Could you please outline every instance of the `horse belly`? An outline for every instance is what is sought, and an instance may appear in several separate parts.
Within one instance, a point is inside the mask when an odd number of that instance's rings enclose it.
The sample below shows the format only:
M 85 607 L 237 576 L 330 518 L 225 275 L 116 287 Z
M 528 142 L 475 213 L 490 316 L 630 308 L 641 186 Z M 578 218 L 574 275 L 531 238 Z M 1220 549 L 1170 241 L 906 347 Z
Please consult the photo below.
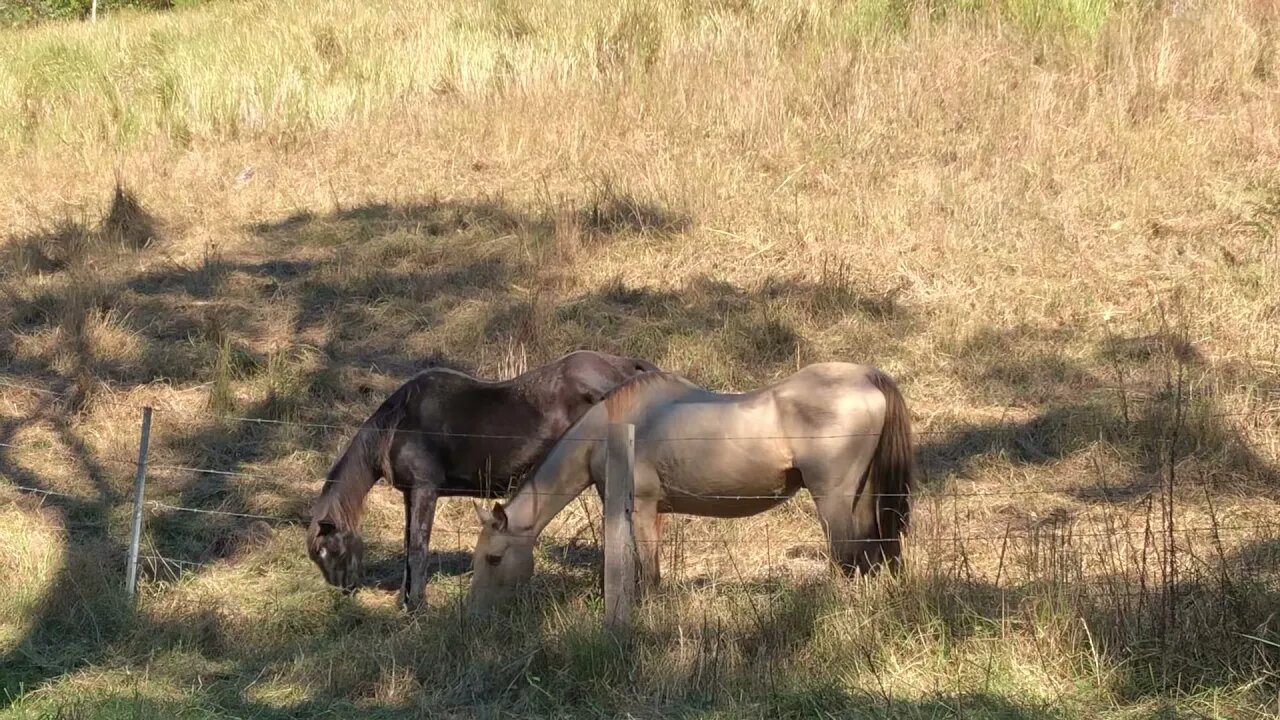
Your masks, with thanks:
M 790 494 L 779 498 L 759 499 L 734 499 L 679 497 L 668 496 L 657 504 L 660 512 L 707 517 L 730 518 L 740 518 L 755 515 L 778 506 L 790 498 Z
M 444 496 L 500 497 L 508 493 L 526 474 L 544 449 L 539 444 L 531 441 L 505 438 L 461 438 L 438 455 L 445 469 L 445 482 L 441 489 Z
M 684 447 L 670 450 L 654 465 L 661 489 L 660 508 L 667 512 L 714 517 L 743 517 L 759 513 L 781 504 L 795 494 L 799 487 L 798 479 L 791 473 L 789 460 L 768 440 L 735 441 L 731 440 L 717 440 L 709 447 L 690 447 L 707 441 L 690 440 L 670 444 Z
M 444 484 L 438 488 L 440 496 L 447 497 L 501 498 L 508 494 L 522 477 L 508 474 L 492 475 L 487 473 L 476 472 L 469 475 L 446 475 Z

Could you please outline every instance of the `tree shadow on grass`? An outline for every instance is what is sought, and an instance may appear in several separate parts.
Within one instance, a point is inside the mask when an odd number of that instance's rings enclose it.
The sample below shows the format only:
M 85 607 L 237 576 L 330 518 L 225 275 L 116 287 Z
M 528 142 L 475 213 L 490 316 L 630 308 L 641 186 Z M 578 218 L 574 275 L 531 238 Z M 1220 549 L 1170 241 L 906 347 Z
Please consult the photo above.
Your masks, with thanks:
M 98 658 L 97 649 L 117 641 L 130 626 L 123 584 L 125 548 L 108 531 L 118 496 L 108 479 L 109 471 L 96 459 L 53 401 L 47 398 L 22 418 L 0 420 L 0 441 L 11 446 L 17 431 L 30 424 L 48 424 L 69 452 L 72 461 L 94 489 L 94 496 L 85 498 L 66 495 L 67 488 L 53 487 L 38 471 L 30 469 L 17 460 L 9 447 L 0 448 L 0 475 L 15 485 L 30 489 L 19 491 L 29 502 L 57 515 L 60 525 L 77 540 L 62 545 L 57 574 L 45 591 L 30 631 L 0 658 L 0 710 L 49 678 L 89 665 Z M 44 496 L 41 490 L 60 494 Z
M 733 373 L 689 366 L 687 374 L 711 386 L 756 384 L 789 370 L 806 354 L 804 324 L 853 323 L 865 348 L 892 348 L 892 338 L 922 329 L 893 292 L 864 292 L 838 271 L 817 279 L 776 275 L 748 288 L 701 276 L 668 291 L 619 283 L 545 304 L 511 286 L 535 280 L 546 268 L 486 249 L 514 234 L 531 247 L 554 242 L 564 223 L 578 224 L 590 244 L 636 233 L 680 231 L 688 221 L 633 199 L 603 197 L 599 202 L 552 218 L 531 217 L 489 200 L 401 205 L 376 203 L 323 216 L 301 215 L 252 228 L 271 257 L 232 263 L 211 250 L 201 263 L 96 280 L 87 288 L 73 281 L 88 256 L 67 252 L 65 265 L 46 265 L 34 251 L 95 230 L 74 229 L 27 243 L 28 265 L 68 282 L 18 298 L 5 318 L 23 334 L 65 333 L 65 355 L 20 353 L 11 336 L 0 339 L 0 359 L 12 360 L 11 372 L 78 395 L 71 408 L 41 409 L 94 485 L 96 498 L 63 503 L 69 525 L 81 519 L 106 521 L 122 499 L 129 469 L 113 485 L 76 435 L 74 416 L 105 387 L 123 391 L 161 379 L 192 388 L 222 371 L 267 389 L 254 398 L 235 400 L 227 411 L 262 423 L 210 419 L 157 442 L 156 455 L 163 463 L 257 475 L 184 474 L 157 483 L 158 499 L 181 506 L 254 513 L 267 504 L 277 513 L 302 518 L 309 499 L 292 474 L 263 478 L 257 466 L 302 448 L 331 452 L 403 376 L 440 358 L 475 363 L 475 347 L 521 338 L 547 356 L 587 345 L 630 354 L 674 354 L 708 344 Z M 1013 426 L 989 424 L 921 442 L 921 460 L 932 482 L 961 476 L 974 458 L 1004 452 L 1018 465 L 1045 464 L 1071 456 L 1102 436 L 1133 457 L 1142 472 L 1113 484 L 1140 495 L 1160 466 L 1160 442 L 1174 399 L 1145 379 L 1132 386 L 1146 395 L 1126 413 L 1107 400 L 1108 382 L 1080 363 L 1048 351 L 1021 358 L 1005 352 L 1020 336 L 992 331 L 958 353 L 957 372 L 973 394 L 1048 408 Z M 20 649 L 5 656 L 5 704 L 52 678 L 99 661 L 115 650 L 128 623 L 68 614 L 65 603 L 87 584 L 76 572 L 94 570 L 104 589 L 86 608 L 117 606 L 120 597 L 121 533 L 75 530 L 76 550 L 90 546 L 108 570 L 65 564 Z M 654 698 L 652 706 L 693 717 L 715 707 L 778 708 L 781 714 L 874 713 L 877 699 L 828 685 L 787 680 L 766 700 L 754 675 L 726 679 L 748 703 L 739 707 L 729 695 L 708 699 L 685 687 L 674 701 Z M 148 516 L 148 530 L 158 553 L 192 562 L 243 521 L 163 511 Z M 1184 449 L 1225 474 L 1246 473 L 1265 484 L 1275 471 L 1253 451 L 1229 452 L 1237 433 L 1204 413 L 1188 419 Z M 815 631 L 810 603 L 799 593 L 761 615 L 758 635 L 739 638 L 752 653 L 785 659 Z M 376 664 L 321 700 L 280 707 L 251 702 L 237 683 L 201 701 L 239 714 L 297 716 L 328 709 L 390 672 Z M 480 666 L 492 672 L 480 697 L 496 713 L 512 682 L 519 682 L 518 703 L 540 706 L 517 646 Z M 627 676 L 626 664 L 593 665 L 611 646 L 598 636 L 582 636 L 557 650 L 600 688 Z M 141 343 L 137 363 L 97 355 L 91 333 L 107 313 Z M 456 314 L 476 308 L 480 320 L 451 335 L 458 345 L 423 351 L 407 340 L 414 332 L 452 322 Z M 314 354 L 295 357 L 263 351 L 265 313 L 274 309 L 288 313 L 284 343 L 314 348 Z M 994 717 L 1043 716 L 1045 711 L 979 693 L 964 701 Z M 1101 349 L 1138 368 L 1151 363 L 1140 348 L 1170 343 L 1141 339 Z M 890 714 L 932 716 L 953 699 L 928 698 L 881 706 Z M 573 578 L 596 557 L 587 550 L 562 547 L 547 554 Z M 6 476 L 42 488 L 41 474 L 0 453 Z M 121 245 L 128 254 L 141 236 L 164 245 L 163 231 L 154 221 Z M 359 707 L 389 714 L 411 712 L 406 705 L 371 701 Z M 460 553 L 448 553 L 443 575 L 456 574 L 469 564 Z M 243 658 L 246 679 L 267 669 L 261 658 Z M 281 420 L 341 426 L 309 429 L 275 423 Z M 576 681 L 560 680 L 566 698 L 582 692 Z M 6 425 L 7 438 L 39 413 Z M 564 586 L 560 593 L 581 591 L 581 578 Z M 433 631 L 446 631 L 450 620 L 437 617 Z M 391 577 L 398 560 L 375 569 Z M 1048 336 L 1034 339 L 1042 347 L 1063 339 Z M 580 701 L 602 703 L 602 695 L 588 693 Z M 444 674 L 439 681 L 458 683 L 462 676 Z M 310 252 L 305 258 L 287 257 L 294 249 Z M 1228 681 L 1202 673 L 1204 683 Z M 418 668 L 424 684 L 435 676 Z M 1118 489 L 1104 500 L 1127 497 Z M 1201 592 L 1187 585 L 1183 598 Z
M 986 693 L 937 694 L 926 691 L 895 695 L 882 689 L 852 689 L 847 682 L 815 666 L 809 654 L 814 643 L 822 643 L 827 616 L 840 608 L 832 602 L 845 591 L 823 583 L 793 584 L 776 580 L 752 580 L 718 583 L 721 614 L 701 620 L 669 620 L 666 606 L 632 611 L 638 625 L 619 637 L 592 626 L 576 624 L 570 629 L 558 628 L 556 637 L 541 637 L 532 667 L 501 667 L 469 703 L 522 708 L 529 715 L 611 717 L 633 714 L 667 717 L 745 716 L 750 717 L 917 717 L 958 709 L 1010 718 L 1054 716 L 1052 709 Z M 542 677 L 544 694 L 528 690 L 524 676 Z M 682 671 L 673 674 L 667 656 L 680 647 Z M 841 673 L 858 674 L 852 663 L 864 660 L 848 658 L 840 660 Z M 542 615 L 536 606 L 519 610 L 525 617 Z M 517 648 L 529 644 L 515 639 Z
M 1138 572 L 1101 577 L 1084 586 L 1065 590 L 1090 630 L 1092 650 L 1105 659 L 1106 666 L 1118 669 L 1110 689 L 1125 701 L 1138 702 L 1156 700 L 1164 702 L 1213 690 L 1250 688 L 1257 699 L 1273 698 L 1280 689 L 1280 643 L 1274 612 L 1280 601 L 1276 572 L 1261 573 L 1250 564 L 1261 558 L 1276 559 L 1276 538 L 1249 541 L 1245 546 L 1214 559 L 1210 565 L 1202 562 L 1185 563 L 1177 578 L 1163 582 L 1153 567 L 1145 578 Z M 1033 587 L 1026 590 L 1029 597 L 1053 597 Z
M 7 441 L 32 423 L 48 423 L 98 495 L 94 500 L 56 498 L 45 503 L 60 512 L 73 540 L 25 639 L 3 658 L 4 707 L 52 677 L 98 662 L 127 627 L 121 594 L 124 547 L 121 530 L 107 527 L 127 494 L 131 448 L 110 459 L 123 465 L 104 467 L 77 435 L 78 418 L 106 391 L 130 390 L 157 381 L 193 387 L 225 372 L 234 382 L 263 382 L 266 395 L 233 404 L 188 431 L 158 432 L 153 446 L 150 497 L 169 505 L 259 513 L 264 500 L 278 514 L 303 518 L 308 499 L 290 479 L 235 474 L 303 447 L 331 448 L 377 404 L 390 385 L 422 366 L 446 364 L 454 352 L 412 352 L 405 344 L 404 316 L 426 326 L 437 323 L 462 305 L 509 293 L 508 283 L 526 268 L 475 248 L 514 232 L 541 237 L 555 233 L 554 221 L 526 216 L 489 201 L 397 206 L 377 203 L 317 218 L 303 215 L 255 228 L 271 258 L 231 262 L 211 246 L 193 267 L 171 260 L 165 268 L 136 271 L 132 255 L 145 246 L 165 249 L 167 228 L 120 188 L 101 222 L 65 221 L 5 244 L 3 289 L 6 301 L 0 320 L 17 331 L 0 339 L 0 360 L 24 382 L 70 396 L 65 403 L 44 402 L 33 412 L 5 420 L 0 432 Z M 244 519 L 147 510 L 147 549 L 180 563 L 227 560 L 243 550 Z M 667 232 L 690 225 L 690 219 L 618 197 L 570 214 L 595 243 L 626 232 Z M 304 344 L 319 332 L 318 357 L 299 362 L 260 351 L 268 310 L 294 313 L 288 345 Z M 0 449 L 0 470 L 12 483 L 48 490 L 42 473 Z M 322 259 L 288 257 L 290 248 L 317 249 L 329 242 L 336 254 Z M 436 556 L 445 575 L 459 573 L 466 558 L 452 552 Z M 137 352 L 122 356 L 111 332 L 128 336 Z M 407 249 L 421 262 L 398 267 L 392 260 Z M 42 350 L 18 338 L 53 337 Z M 376 363 L 377 373 L 351 372 L 349 366 Z M 91 600 L 75 589 L 103 586 Z M 299 428 L 290 421 L 335 426 Z M 169 416 L 162 410 L 155 417 L 159 429 Z M 223 413 L 259 422 L 219 419 Z M 214 469 L 212 473 L 182 471 L 184 467 Z M 53 282 L 27 282 L 39 273 Z M 87 556 L 107 562 L 85 567 Z M 74 574 L 91 571 L 93 583 Z M 86 600 L 69 611 L 67 601 Z
M 452 607 L 432 609 L 409 626 L 394 612 L 370 609 L 334 594 L 330 602 L 317 595 L 324 622 L 304 624 L 300 633 L 267 652 L 261 636 L 243 650 L 221 612 L 156 623 L 146 630 L 148 653 L 161 659 L 170 649 L 220 663 L 216 678 L 195 670 L 184 699 L 170 703 L 121 691 L 71 703 L 88 712 L 131 711 L 160 707 L 171 713 L 216 713 L 257 717 L 308 717 L 320 713 L 358 712 L 367 717 L 492 716 L 616 717 L 623 714 L 690 718 L 722 713 L 740 717 L 934 717 L 940 714 L 1013 719 L 1074 716 L 1058 706 L 967 687 L 944 693 L 903 684 L 890 675 L 880 684 L 864 680 L 881 671 L 873 658 L 846 647 L 840 668 L 863 679 L 860 689 L 814 668 L 813 644 L 829 646 L 830 613 L 846 608 L 852 587 L 819 583 L 796 584 L 774 579 L 720 584 L 720 602 L 741 619 L 731 625 L 678 626 L 661 618 L 620 639 L 600 629 L 598 614 L 565 622 L 562 604 L 590 591 L 583 577 L 553 569 L 537 583 L 549 589 L 488 618 L 468 618 Z M 887 606 L 888 622 L 911 628 L 918 620 L 947 647 L 994 632 L 1013 607 L 1028 610 L 1047 602 L 1060 612 L 1077 612 L 1091 629 L 1092 648 L 1105 668 L 1122 668 L 1109 690 L 1132 702 L 1169 702 L 1216 687 L 1237 686 L 1267 667 L 1265 644 L 1246 649 L 1212 620 L 1222 612 L 1236 612 L 1242 627 L 1259 620 L 1280 598 L 1242 587 L 1235 597 L 1249 602 L 1244 610 L 1214 588 L 1189 582 L 1174 588 L 1184 618 L 1163 647 L 1158 623 L 1118 604 L 1117 596 L 1060 587 L 999 587 L 944 576 L 911 591 L 911 601 Z M 302 701 L 267 701 L 251 689 L 264 677 L 301 684 L 335 662 L 326 679 Z M 674 685 L 664 652 L 692 645 L 698 658 Z M 388 700 L 379 693 L 397 683 L 413 688 Z M 1216 653 L 1231 669 L 1219 672 L 1206 662 Z M 1275 553 L 1269 544 L 1244 551 L 1241 556 Z M 306 658 L 316 671 L 298 676 L 298 658 Z M 1165 597 L 1157 590 L 1145 602 L 1159 608 Z M 48 699 L 30 707 L 50 707 Z
M 857 322 L 860 327 L 874 327 L 877 333 L 890 333 L 889 327 L 911 323 L 911 316 L 890 295 L 870 294 L 855 290 L 848 280 L 820 282 L 795 276 L 771 275 L 756 285 L 744 287 L 703 275 L 690 278 L 674 289 L 639 287 L 616 281 L 601 288 L 551 302 L 541 297 L 511 299 L 491 313 L 479 334 L 488 341 L 514 336 L 529 344 L 538 344 L 540 336 L 552 338 L 556 346 L 586 346 L 605 338 L 620 351 L 650 357 L 661 365 L 665 358 L 680 365 L 679 372 L 712 389 L 744 391 L 770 382 L 807 364 L 814 355 L 805 340 L 801 323 Z
M 1027 420 L 983 422 L 936 434 L 924 434 L 919 443 L 919 461 L 928 487 L 963 478 L 974 460 L 986 456 L 1004 456 L 1017 465 L 1043 465 L 1060 461 L 1105 442 L 1134 470 L 1123 477 L 1100 475 L 1095 483 L 1062 489 L 1069 497 L 1092 504 L 1112 505 L 1134 501 L 1159 488 L 1171 459 L 1182 467 L 1191 460 L 1201 482 L 1211 489 L 1233 492 L 1245 489 L 1264 497 L 1280 498 L 1280 470 L 1249 443 L 1236 422 L 1244 413 L 1219 412 L 1214 396 L 1189 389 L 1212 377 L 1212 370 L 1184 339 L 1168 331 L 1106 340 L 1094 352 L 1101 363 L 1111 366 L 1119 378 L 1101 377 L 1081 362 L 1064 357 L 1058 347 L 1068 338 L 1060 332 L 1020 329 L 980 333 L 962 348 L 954 364 L 956 376 L 964 378 L 970 391 L 988 404 L 999 401 L 1012 407 L 1049 406 Z M 1009 351 L 1024 340 L 1038 350 L 1020 358 Z
M 401 556 L 383 558 L 366 564 L 364 587 L 377 589 L 390 594 L 401 590 L 404 561 Z M 471 573 L 471 554 L 460 551 L 437 551 L 430 552 L 427 569 L 427 577 L 460 577 Z
M 694 220 L 688 214 L 606 188 L 600 190 L 575 208 L 569 207 L 553 213 L 531 213 L 513 208 L 500 197 L 406 203 L 371 202 L 321 215 L 303 210 L 283 219 L 256 224 L 250 228 L 265 240 L 280 242 L 287 246 L 330 246 L 366 242 L 399 235 L 427 241 L 432 238 L 454 238 L 470 236 L 488 239 L 516 233 L 544 240 L 571 225 L 602 241 L 629 234 L 678 233 L 693 228 Z

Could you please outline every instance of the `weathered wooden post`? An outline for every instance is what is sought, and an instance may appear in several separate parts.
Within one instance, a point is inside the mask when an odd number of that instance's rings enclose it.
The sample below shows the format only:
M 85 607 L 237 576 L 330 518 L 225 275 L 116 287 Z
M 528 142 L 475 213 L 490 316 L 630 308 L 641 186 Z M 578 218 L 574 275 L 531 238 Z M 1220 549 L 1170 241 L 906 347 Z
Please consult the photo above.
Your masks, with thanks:
M 604 501 L 604 555 L 605 628 L 612 629 L 628 625 L 636 591 L 636 550 L 632 519 L 634 491 L 635 449 L 635 426 L 630 424 L 610 424 L 607 441 L 607 459 Z
M 131 599 L 136 593 L 137 567 L 141 539 L 142 523 L 145 500 L 145 483 L 152 414 L 152 407 L 143 407 L 138 459 L 136 467 L 134 502 L 129 552 L 127 564 L 126 590 Z

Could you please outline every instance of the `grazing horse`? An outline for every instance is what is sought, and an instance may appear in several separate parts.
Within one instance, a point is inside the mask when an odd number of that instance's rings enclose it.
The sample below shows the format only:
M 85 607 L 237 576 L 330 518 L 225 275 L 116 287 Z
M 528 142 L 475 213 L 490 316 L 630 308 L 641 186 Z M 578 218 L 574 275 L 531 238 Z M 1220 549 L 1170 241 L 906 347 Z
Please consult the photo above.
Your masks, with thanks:
M 873 573 L 883 564 L 896 573 L 900 564 L 900 541 L 909 521 L 909 496 L 914 468 L 909 415 L 895 381 L 875 368 L 845 363 L 813 364 L 766 388 L 742 394 L 715 394 L 669 372 L 646 374 L 621 385 L 566 432 L 506 506 L 496 502 L 491 512 L 476 504 L 482 525 L 474 554 L 470 604 L 481 609 L 532 577 L 534 544 L 551 519 L 592 482 L 601 491 L 605 481 L 607 424 L 633 423 L 636 435 L 633 520 L 643 587 L 657 584 L 662 512 L 719 517 L 747 517 L 781 504 L 803 487 L 813 496 L 829 542 L 832 559 L 847 573 Z
M 404 495 L 406 554 L 400 602 L 409 610 L 419 605 L 426 582 L 428 547 L 438 496 L 501 497 L 543 456 L 561 434 L 618 385 L 641 373 L 659 370 L 647 361 L 590 351 L 577 351 L 507 381 L 485 381 L 454 370 L 435 368 L 423 371 L 394 391 L 364 423 L 331 469 L 314 507 L 306 538 L 308 554 L 331 584 L 353 592 L 362 580 L 364 546 L 358 531 L 365 498 L 379 478 L 385 478 Z

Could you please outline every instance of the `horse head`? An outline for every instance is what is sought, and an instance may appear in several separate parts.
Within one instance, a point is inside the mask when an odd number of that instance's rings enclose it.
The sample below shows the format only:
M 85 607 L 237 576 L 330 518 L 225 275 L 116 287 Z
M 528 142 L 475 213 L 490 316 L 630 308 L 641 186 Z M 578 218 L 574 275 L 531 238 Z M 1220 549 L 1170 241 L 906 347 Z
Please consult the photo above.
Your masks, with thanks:
M 511 523 L 503 506 L 496 502 L 491 511 L 476 503 L 475 508 L 481 524 L 481 531 L 477 541 L 472 563 L 473 573 L 467 604 L 473 610 L 484 610 L 509 596 L 515 588 L 528 583 L 534 571 L 534 539 L 530 528 L 521 528 Z
M 320 569 L 327 582 L 349 593 L 354 592 L 363 579 L 364 543 L 358 532 L 338 520 L 337 514 L 330 506 L 313 515 L 307 534 L 307 548 L 309 557 Z

